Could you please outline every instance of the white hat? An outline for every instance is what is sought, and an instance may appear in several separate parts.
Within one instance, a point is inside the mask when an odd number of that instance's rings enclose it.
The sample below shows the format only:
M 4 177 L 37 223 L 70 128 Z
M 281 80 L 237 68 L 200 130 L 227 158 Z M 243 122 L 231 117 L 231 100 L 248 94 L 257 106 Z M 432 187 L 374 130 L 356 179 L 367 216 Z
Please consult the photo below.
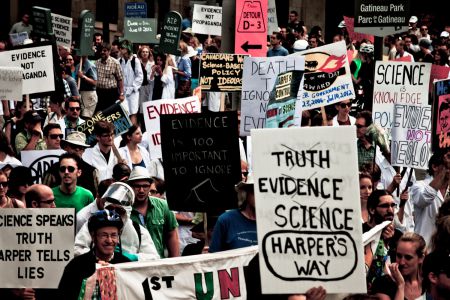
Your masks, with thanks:
M 302 51 L 306 49 L 307 49 L 308 45 L 309 45 L 307 41 L 302 39 L 301 40 L 297 40 L 293 45 L 293 52 L 297 52 Z
M 127 184 L 126 184 L 122 182 L 116 182 L 111 184 L 103 195 L 102 198 L 107 198 L 106 201 L 113 204 L 119 204 L 122 206 L 132 206 L 134 202 L 135 196 L 133 189 Z
M 139 180 L 145 180 L 152 181 L 152 179 L 147 169 L 143 167 L 139 166 L 137 166 L 133 168 L 132 172 L 131 172 L 127 182 L 129 182 Z
M 86 143 L 86 137 L 84 133 L 82 132 L 77 131 L 73 131 L 67 135 L 65 139 L 61 141 L 64 146 L 64 143 L 68 143 L 74 145 L 80 146 L 88 148 L 91 146 L 87 144 Z
M 448 38 L 449 36 L 449 32 L 447 31 L 442 31 L 440 35 L 440 37 Z
M 345 28 L 346 26 L 345 21 L 343 20 L 338 24 L 338 28 Z
M 192 46 L 187 46 L 188 51 L 189 52 L 185 55 L 189 58 L 197 55 L 198 54 L 198 50 L 197 52 Z
M 192 29 L 193 28 L 189 27 L 182 31 L 183 33 L 187 33 L 192 34 Z
M 409 20 L 409 23 L 417 23 L 418 22 L 418 18 L 415 16 L 411 16 Z
M 249 173 L 246 181 L 241 181 L 237 184 L 235 186 L 235 190 L 238 191 L 250 185 L 254 185 L 254 181 L 253 174 L 251 173 Z

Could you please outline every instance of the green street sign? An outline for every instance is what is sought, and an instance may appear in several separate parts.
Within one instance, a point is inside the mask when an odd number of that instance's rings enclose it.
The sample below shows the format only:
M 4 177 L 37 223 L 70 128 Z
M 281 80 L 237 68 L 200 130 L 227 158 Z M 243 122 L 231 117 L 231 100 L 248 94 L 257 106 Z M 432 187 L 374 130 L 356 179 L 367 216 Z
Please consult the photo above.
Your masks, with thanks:
M 95 19 L 94 15 L 91 11 L 87 10 L 83 10 L 80 15 L 79 22 L 78 22 L 80 30 L 79 49 L 79 55 L 84 56 L 89 56 L 94 54 L 94 50 L 92 49 L 93 39 L 95 24 Z

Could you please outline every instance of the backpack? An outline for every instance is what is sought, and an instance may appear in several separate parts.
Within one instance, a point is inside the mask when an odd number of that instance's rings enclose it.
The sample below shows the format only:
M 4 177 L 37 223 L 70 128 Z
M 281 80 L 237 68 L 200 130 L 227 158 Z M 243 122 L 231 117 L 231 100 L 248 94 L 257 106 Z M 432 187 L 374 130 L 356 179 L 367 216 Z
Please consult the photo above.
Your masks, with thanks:
M 132 221 L 133 227 L 134 227 L 138 235 L 139 241 L 139 248 L 138 246 L 139 250 L 141 246 L 141 242 L 142 238 L 141 235 L 141 231 L 139 223 L 138 223 L 133 220 Z
M 143 81 L 141 85 L 143 86 L 148 85 L 147 71 L 146 70 L 143 64 L 141 62 L 141 68 L 143 72 Z M 131 61 L 131 66 L 133 70 L 134 73 L 135 71 L 135 61 L 136 57 L 134 55 Z

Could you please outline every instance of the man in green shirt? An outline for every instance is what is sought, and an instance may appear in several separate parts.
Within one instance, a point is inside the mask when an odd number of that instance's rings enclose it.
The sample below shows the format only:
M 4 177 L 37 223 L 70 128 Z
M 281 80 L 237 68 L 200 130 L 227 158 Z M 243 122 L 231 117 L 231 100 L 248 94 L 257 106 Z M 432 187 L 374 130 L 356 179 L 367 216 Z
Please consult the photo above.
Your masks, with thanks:
M 24 150 L 46 150 L 46 145 L 43 136 L 41 124 L 42 119 L 38 113 L 34 111 L 30 110 L 25 113 L 23 118 L 24 126 L 24 130 L 17 135 L 15 139 L 15 146 L 18 154 Z
M 132 171 L 127 183 L 133 188 L 135 195 L 135 199 L 131 215 L 131 219 L 147 228 L 152 238 L 158 252 L 161 257 L 165 257 L 163 248 L 167 248 L 169 257 L 175 257 L 180 255 L 179 250 L 178 225 L 174 213 L 170 211 L 165 200 L 158 198 L 149 196 L 150 187 L 153 181 L 145 167 L 136 166 Z
M 60 156 L 59 165 L 59 171 L 61 178 L 61 182 L 60 186 L 55 187 L 52 189 L 54 194 L 56 207 L 61 208 L 75 208 L 76 213 L 77 212 L 90 203 L 94 201 L 94 198 L 91 192 L 83 187 L 77 186 L 77 179 L 81 174 L 81 169 L 79 169 L 80 159 L 76 154 L 65 153 Z

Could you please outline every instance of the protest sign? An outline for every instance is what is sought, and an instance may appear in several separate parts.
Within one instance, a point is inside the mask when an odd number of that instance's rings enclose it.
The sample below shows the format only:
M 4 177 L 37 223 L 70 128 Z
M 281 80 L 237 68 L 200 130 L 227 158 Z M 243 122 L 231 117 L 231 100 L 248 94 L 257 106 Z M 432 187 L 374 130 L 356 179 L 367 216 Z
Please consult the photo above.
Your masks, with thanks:
M 432 64 L 431 68 L 430 81 L 430 86 L 429 90 L 431 94 L 434 92 L 434 82 L 440 80 L 450 78 L 450 67 Z
M 106 284 L 100 283 L 100 290 L 117 290 L 117 299 L 128 299 L 132 300 L 145 299 L 169 300 L 176 299 L 209 299 L 213 300 L 226 299 L 248 299 L 244 269 L 257 253 L 257 246 L 243 248 L 215 253 L 181 257 L 176 257 L 153 261 L 125 263 L 112 265 L 97 270 L 97 272 L 106 268 L 113 268 L 116 288 L 112 289 Z
M 268 23 L 267 21 L 268 27 L 268 35 L 269 35 L 273 32 L 279 32 L 277 16 L 276 5 L 276 1 L 274 0 L 268 0 Z
M 57 288 L 65 266 L 73 258 L 73 250 L 75 215 L 73 209 L 50 208 L 52 209 L 0 209 L 0 230 L 2 234 L 0 241 L 0 283 L 0 288 Z
M 298 91 L 303 77 L 303 71 L 291 71 L 279 74 L 278 74 L 273 91 L 270 95 L 266 115 L 266 128 L 285 128 L 294 126 L 294 116 L 296 112 L 296 104 Z
M 293 70 L 298 70 L 303 71 L 305 66 L 305 59 L 301 56 L 287 56 L 283 57 L 245 57 L 244 62 L 241 101 L 241 113 L 240 136 L 249 136 L 251 128 L 263 128 L 265 124 L 266 112 L 270 94 L 272 91 L 278 74 Z
M 126 2 L 125 5 L 125 17 L 128 18 L 146 18 L 147 16 L 147 3 L 145 2 Z
M 434 83 L 433 104 L 433 120 L 432 148 L 434 152 L 440 149 L 449 148 L 450 146 L 450 79 L 446 79 L 444 80 L 437 81 Z
M 238 139 L 237 112 L 227 112 L 193 114 L 161 115 L 161 144 L 168 204 L 171 210 L 199 212 L 218 212 L 237 207 L 237 199 L 233 186 L 241 180 L 240 160 Z
M 95 123 L 101 120 L 106 121 L 114 125 L 114 133 L 116 137 L 126 132 L 132 126 L 132 122 L 129 118 L 128 113 L 119 103 L 115 103 L 115 104 L 111 106 L 103 111 L 96 114 L 89 120 L 81 124 L 76 127 L 76 131 L 83 132 L 86 136 L 86 143 L 92 145 L 96 142 L 96 137 L 93 131 Z M 67 137 L 67 131 L 66 134 Z
M 6 100 L 22 101 L 22 95 L 23 73 L 23 69 L 18 67 L 0 67 L 0 99 L 3 100 L 8 99 Z
M 32 174 L 33 182 L 38 184 L 42 183 L 43 175 L 49 170 L 53 164 L 58 163 L 60 155 L 64 153 L 64 150 L 32 150 L 28 151 L 21 151 L 21 159 L 23 166 L 30 168 Z
M 354 31 L 354 18 L 352 17 L 348 17 L 344 16 L 345 27 L 348 33 L 348 34 L 352 41 L 363 41 L 361 40 L 365 39 L 369 40 L 373 45 L 374 43 L 374 36 L 369 34 L 359 33 Z
M 29 38 L 27 32 L 21 32 L 19 33 L 11 33 L 9 34 L 12 45 L 15 46 L 22 45 L 25 40 Z
M 71 48 L 72 44 L 72 18 L 52 13 L 51 16 L 52 17 L 53 31 L 55 35 L 57 45 L 63 46 L 69 49 Z
M 305 62 L 305 69 L 303 91 L 299 100 L 298 104 L 305 110 L 316 108 L 332 104 L 349 99 L 355 99 L 355 94 L 349 64 L 347 57 L 347 51 L 345 41 L 338 42 L 307 50 L 290 55 L 291 56 L 304 56 Z
M 177 114 L 200 113 L 201 109 L 200 103 L 196 95 L 191 97 L 176 99 L 167 99 L 144 102 L 143 107 L 145 126 L 148 133 L 151 139 L 149 142 L 150 154 L 151 158 L 162 158 L 161 149 L 160 117 L 163 114 Z
M 156 38 L 157 28 L 157 20 L 153 18 L 152 19 L 148 18 L 125 18 L 124 27 L 125 39 L 127 39 L 134 43 L 151 43 L 155 44 L 159 42 Z
M 213 53 L 205 53 L 201 55 L 200 74 L 200 84 L 203 91 L 240 91 L 242 88 L 242 75 L 244 55 Z
M 86 56 L 93 55 L 94 51 L 92 47 L 93 45 L 93 38 L 95 27 L 95 18 L 92 12 L 88 10 L 83 10 L 80 15 L 78 23 L 79 29 L 80 27 L 79 34 L 79 53 L 76 53 L 82 56 Z
M 164 53 L 173 54 L 179 56 L 180 52 L 178 48 L 181 32 L 181 24 L 182 18 L 180 14 L 176 11 L 172 11 L 165 14 L 163 25 L 163 29 L 161 33 L 161 37 L 159 42 L 159 49 Z
M 330 293 L 366 293 L 366 288 L 362 239 L 361 214 L 359 195 L 359 185 L 355 128 L 351 126 L 324 127 L 252 130 L 253 167 L 255 182 L 257 229 L 262 293 L 305 293 L 309 288 L 323 286 Z
M 23 75 L 22 94 L 27 94 L 51 91 L 55 90 L 53 63 L 52 48 L 49 44 L 48 46 L 29 47 L 8 51 L 0 52 L 0 66 L 18 67 L 23 69 Z
M 53 30 L 51 14 L 51 10 L 47 8 L 37 6 L 33 6 L 32 9 L 31 21 L 33 28 L 33 34 L 39 37 L 44 38 L 48 38 L 53 35 Z
M 222 7 L 216 6 L 209 6 L 197 4 L 194 4 L 194 7 L 192 21 L 192 33 L 221 36 L 222 34 Z
M 375 70 L 373 100 L 373 122 L 390 132 L 394 119 L 394 104 L 422 106 L 428 104 L 428 90 L 431 67 L 431 65 L 426 63 L 418 63 L 391 61 L 388 62 L 376 61 Z

